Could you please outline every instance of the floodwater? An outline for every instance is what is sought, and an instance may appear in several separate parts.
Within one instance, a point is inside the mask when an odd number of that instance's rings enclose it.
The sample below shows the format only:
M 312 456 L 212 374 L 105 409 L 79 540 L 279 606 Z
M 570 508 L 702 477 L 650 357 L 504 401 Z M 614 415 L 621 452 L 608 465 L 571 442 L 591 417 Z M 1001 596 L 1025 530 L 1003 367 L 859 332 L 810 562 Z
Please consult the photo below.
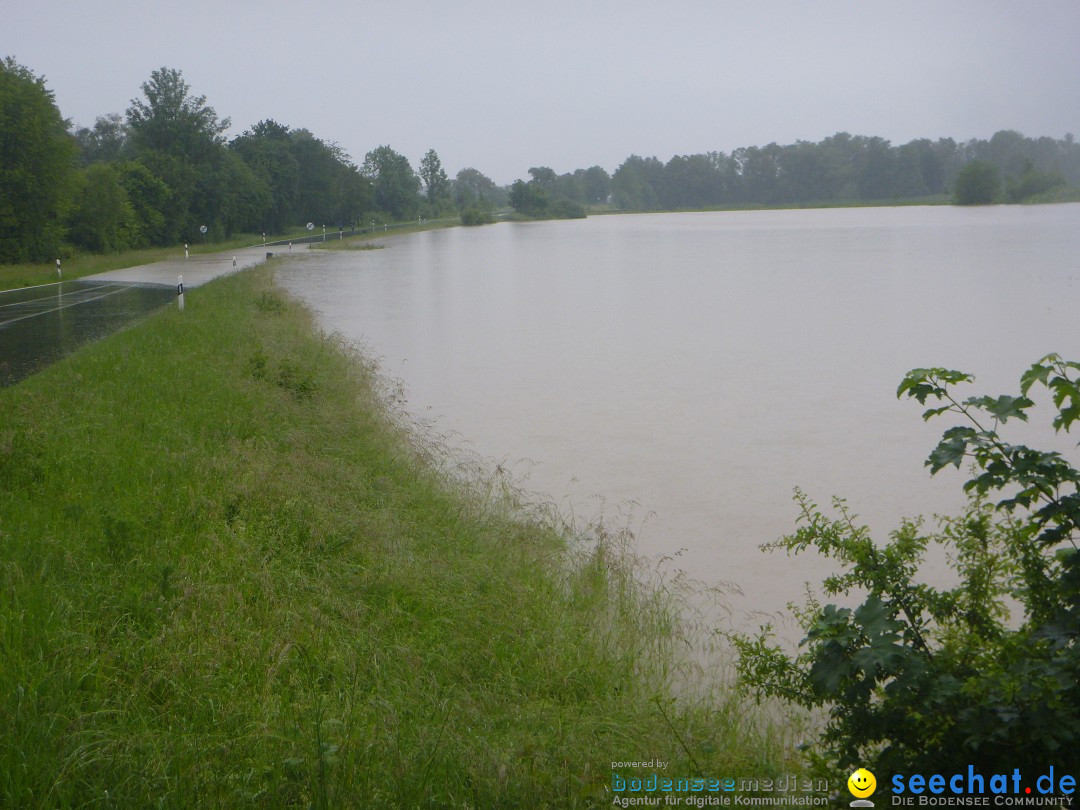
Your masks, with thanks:
M 633 531 L 641 554 L 662 558 L 709 585 L 729 584 L 731 619 L 739 626 L 801 599 L 804 581 L 818 582 L 833 566 L 808 554 L 793 559 L 758 547 L 796 529 L 798 512 L 791 495 L 797 485 L 822 506 L 839 494 L 881 540 L 905 516 L 958 511 L 963 474 L 948 469 L 932 479 L 922 463 L 950 421 L 923 423 L 918 403 L 897 400 L 895 390 L 906 370 L 939 365 L 977 374 L 971 395 L 1015 393 L 1022 370 L 1052 350 L 1080 360 L 1080 204 L 1024 207 L 918 207 L 602 216 L 581 221 L 522 223 L 434 231 L 384 239 L 386 250 L 318 253 L 291 260 L 275 273 L 279 282 L 316 309 L 325 328 L 362 343 L 408 391 L 408 409 L 453 442 L 513 471 L 526 486 L 583 524 L 599 516 Z M 1031 441 L 1053 439 L 1046 408 Z
M 0 386 L 11 385 L 69 354 L 80 346 L 129 325 L 154 310 L 175 299 L 177 291 L 172 287 L 131 285 L 126 283 L 73 281 L 0 292 Z

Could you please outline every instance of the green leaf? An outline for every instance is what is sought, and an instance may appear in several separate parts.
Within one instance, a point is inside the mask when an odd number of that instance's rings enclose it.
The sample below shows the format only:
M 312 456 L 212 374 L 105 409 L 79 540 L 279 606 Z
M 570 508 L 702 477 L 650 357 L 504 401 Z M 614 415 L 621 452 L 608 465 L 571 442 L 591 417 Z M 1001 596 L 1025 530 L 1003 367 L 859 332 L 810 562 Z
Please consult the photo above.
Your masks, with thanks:
M 1063 429 L 1068 433 L 1072 424 L 1080 418 L 1080 403 L 1060 410 L 1059 414 L 1053 421 L 1054 430 L 1059 430 Z
M 927 421 L 931 418 L 952 409 L 952 406 L 944 406 L 942 407 L 929 409 L 924 412 L 922 416 L 923 420 Z
M 1034 383 L 1039 382 L 1046 385 L 1052 370 L 1051 367 L 1038 363 L 1034 363 L 1021 377 L 1021 394 L 1026 396 Z M 1044 362 L 1055 356 L 1051 355 L 1041 361 Z
M 931 469 L 932 475 L 951 463 L 958 469 L 965 456 L 968 446 L 976 437 L 975 429 L 964 427 L 954 427 L 945 432 L 942 440 L 931 453 L 926 463 Z
M 986 396 L 969 398 L 964 404 L 976 406 L 985 410 L 1003 423 L 1010 418 L 1017 418 L 1027 422 L 1027 415 L 1023 412 L 1027 408 L 1033 407 L 1034 403 L 1026 397 L 1015 397 L 1004 395 L 996 398 Z
M 926 398 L 931 395 L 938 399 L 944 398 L 947 394 L 946 387 L 953 384 L 973 381 L 972 375 L 963 372 L 941 368 L 920 369 L 913 369 L 906 374 L 897 389 L 897 398 L 901 398 L 905 394 L 916 399 L 921 404 L 925 404 Z

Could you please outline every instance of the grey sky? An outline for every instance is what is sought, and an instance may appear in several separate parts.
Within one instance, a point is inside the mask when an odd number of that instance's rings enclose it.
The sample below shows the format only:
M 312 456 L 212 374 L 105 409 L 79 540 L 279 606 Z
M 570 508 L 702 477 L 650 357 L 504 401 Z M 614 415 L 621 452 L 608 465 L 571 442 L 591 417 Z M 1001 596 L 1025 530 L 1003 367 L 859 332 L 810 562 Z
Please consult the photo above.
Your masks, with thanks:
M 194 91 L 233 123 L 232 135 L 267 117 L 339 144 L 360 164 L 368 150 L 387 143 L 417 165 L 427 148 L 436 148 L 449 175 L 471 165 L 503 184 L 525 176 L 530 166 L 547 165 L 560 173 L 597 164 L 612 172 L 630 153 L 660 157 L 801 140 L 815 141 L 839 131 L 882 136 L 898 144 L 917 137 L 986 138 L 999 129 L 1016 129 L 1030 136 L 1080 134 L 1080 2 L 1076 0 L 906 0 L 897 3 L 868 0 L 665 0 L 579 0 L 391 2 L 192 0 L 183 3 L 124 0 L 0 2 L 0 51 L 45 77 L 64 116 L 90 126 L 98 115 L 125 111 L 154 68 L 179 68 Z

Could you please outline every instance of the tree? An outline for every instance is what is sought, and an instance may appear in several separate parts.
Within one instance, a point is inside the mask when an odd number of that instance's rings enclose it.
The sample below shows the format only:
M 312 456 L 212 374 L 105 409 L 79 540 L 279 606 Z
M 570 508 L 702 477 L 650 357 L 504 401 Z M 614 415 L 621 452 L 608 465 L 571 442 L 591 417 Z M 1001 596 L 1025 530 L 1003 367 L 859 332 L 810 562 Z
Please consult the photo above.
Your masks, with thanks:
M 949 414 L 962 422 L 946 431 L 926 462 L 933 474 L 949 466 L 971 465 L 973 477 L 964 485 L 970 503 L 962 516 L 944 519 L 940 532 L 924 532 L 921 520 L 904 521 L 880 547 L 840 499 L 835 502 L 838 518 L 830 518 L 799 492 L 804 526 L 775 545 L 793 554 L 811 548 L 840 562 L 844 569 L 824 582 L 826 595 L 864 599 L 856 609 L 812 601 L 796 615 L 807 634 L 795 659 L 769 641 L 768 626 L 755 638 L 735 636 L 741 679 L 759 696 L 775 696 L 827 712 L 828 720 L 816 754 L 819 764 L 841 773 L 860 766 L 878 773 L 949 773 L 974 765 L 982 772 L 1035 774 L 1051 763 L 1070 775 L 1080 767 L 1080 472 L 1064 456 L 1005 441 L 998 428 L 1012 419 L 1027 421 L 1033 388 L 1046 387 L 1055 406 L 1052 428 L 1067 431 L 1080 417 L 1080 364 L 1049 354 L 1022 374 L 1019 395 L 958 397 L 954 386 L 972 381 L 970 374 L 938 368 L 913 370 L 902 380 L 896 395 L 931 404 L 923 419 Z M 943 545 L 959 584 L 937 589 L 919 579 L 928 545 Z
M 510 203 L 514 210 L 525 216 L 532 217 L 541 217 L 546 214 L 550 201 L 546 192 L 535 182 L 527 183 L 519 179 L 511 185 Z
M 442 202 L 449 198 L 449 180 L 438 156 L 434 149 L 429 149 L 421 161 L 419 175 L 423 183 L 427 200 L 433 211 L 437 212 Z
M 69 220 L 69 238 L 74 245 L 96 252 L 119 252 L 133 246 L 138 240 L 139 229 L 137 219 L 115 164 L 98 162 L 82 170 L 81 189 Z
M 132 209 L 138 226 L 138 232 L 130 235 L 131 247 L 143 247 L 154 245 L 166 244 L 166 212 L 169 208 L 171 193 L 168 187 L 140 162 L 133 161 L 120 164 L 120 180 Z
M 98 117 L 92 129 L 84 127 L 76 131 L 75 136 L 80 148 L 84 165 L 100 161 L 117 162 L 128 155 L 130 144 L 129 132 L 124 118 L 118 112 Z
M 414 219 L 419 209 L 419 199 L 420 179 L 412 169 L 407 159 L 389 146 L 380 146 L 366 155 L 363 170 L 364 175 L 369 178 L 373 186 L 375 206 L 394 220 Z
M 607 202 L 611 189 L 611 177 L 602 167 L 595 165 L 583 171 L 583 183 L 585 191 L 586 201 L 593 204 L 601 204 Z
M 783 165 L 793 201 L 800 202 L 818 201 L 835 199 L 842 190 L 848 179 L 843 169 L 842 157 L 838 151 L 824 144 L 813 144 L 806 142 L 798 142 L 784 150 Z
M 612 193 L 616 205 L 623 210 L 650 210 L 660 207 L 660 194 L 664 181 L 664 165 L 656 157 L 642 158 L 636 155 L 631 155 L 618 168 L 612 177 L 611 184 Z
M 975 160 L 969 163 L 962 169 L 957 177 L 954 190 L 953 200 L 956 205 L 969 205 L 990 204 L 998 201 L 1001 195 L 1002 183 L 1000 172 L 996 165 L 987 161 Z
M 870 200 L 896 197 L 896 155 L 889 142 L 881 138 L 875 137 L 867 140 L 861 168 L 856 180 L 860 198 Z
M 44 80 L 10 58 L 0 61 L 0 262 L 43 261 L 55 256 L 64 235 L 63 221 L 68 206 L 76 190 L 75 160 L 77 148 Z
M 474 168 L 465 168 L 458 172 L 451 184 L 451 193 L 454 201 L 459 209 L 475 208 L 488 209 L 494 206 L 501 195 L 500 190 L 492 180 Z
M 534 185 L 542 191 L 549 197 L 554 197 L 558 195 L 558 189 L 557 189 L 559 177 L 554 170 L 548 167 L 540 166 L 542 167 L 533 167 L 528 170 L 531 177 L 530 183 Z
M 195 209 L 206 212 L 206 219 L 215 229 L 215 237 L 231 235 L 235 233 L 256 231 L 265 220 L 265 213 L 271 206 L 271 194 L 268 185 L 257 176 L 238 154 L 224 147 L 215 151 L 206 171 L 199 175 L 196 185 Z
M 1006 199 L 1011 203 L 1023 202 L 1039 195 L 1044 194 L 1066 184 L 1064 177 L 1058 172 L 1037 171 L 1031 159 L 1025 162 L 1023 175 L 1017 179 L 1011 177 L 1006 180 Z
M 261 232 L 282 233 L 289 224 L 298 223 L 303 215 L 298 210 L 301 166 L 294 150 L 289 127 L 264 119 L 230 143 L 230 148 L 237 152 L 265 185 L 269 193 L 269 203 L 258 225 Z
M 133 99 L 127 111 L 127 122 L 136 154 L 143 164 L 171 189 L 165 237 L 169 241 L 193 238 L 199 226 L 207 225 L 222 233 L 229 232 L 222 207 L 225 195 L 214 172 L 226 164 L 223 132 L 229 127 L 229 119 L 219 120 L 213 108 L 207 105 L 205 96 L 193 96 L 180 71 L 163 67 L 152 72 L 150 79 L 140 86 L 146 99 Z
M 136 162 L 143 166 L 168 192 L 161 201 L 162 207 L 158 209 L 164 217 L 161 239 L 154 244 L 173 244 L 194 239 L 199 225 L 206 223 L 197 221 L 202 218 L 192 209 L 199 169 L 179 156 L 151 151 L 146 151 L 138 155 Z
M 715 164 L 705 154 L 691 156 L 675 156 L 664 166 L 663 205 L 669 208 L 698 208 L 718 203 L 722 198 L 723 180 Z
M 163 67 L 152 72 L 150 79 L 141 85 L 145 100 L 133 99 L 127 113 L 127 122 L 137 146 L 142 149 L 182 156 L 194 161 L 202 161 L 216 146 L 224 145 L 223 134 L 230 125 L 229 118 L 219 120 L 213 108 L 207 105 L 205 96 L 193 96 L 180 71 Z

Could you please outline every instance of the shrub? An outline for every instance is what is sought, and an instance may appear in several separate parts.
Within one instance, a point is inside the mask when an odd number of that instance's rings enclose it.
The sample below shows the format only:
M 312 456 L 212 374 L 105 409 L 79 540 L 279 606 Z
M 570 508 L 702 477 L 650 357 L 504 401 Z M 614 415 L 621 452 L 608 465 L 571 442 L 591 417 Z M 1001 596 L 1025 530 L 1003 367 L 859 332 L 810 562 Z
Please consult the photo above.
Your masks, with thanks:
M 953 200 L 956 205 L 968 205 L 989 204 L 997 202 L 1000 198 L 1002 190 L 1002 180 L 997 166 L 990 162 L 975 160 L 967 164 L 960 172 L 956 180 Z
M 1060 173 L 1037 171 L 1029 164 L 1023 176 L 1016 180 L 1010 179 L 1006 185 L 1006 197 L 1009 202 L 1015 203 L 1024 202 L 1062 187 L 1066 185 L 1066 180 Z
M 754 637 L 736 636 L 741 680 L 758 696 L 777 696 L 808 708 L 824 707 L 828 720 L 813 759 L 831 770 L 865 766 L 876 772 L 939 773 L 972 765 L 1001 773 L 1054 766 L 1074 774 L 1080 764 L 1080 563 L 1080 473 L 1062 455 L 1007 443 L 997 428 L 1011 419 L 1027 420 L 1033 386 L 1046 386 L 1057 411 L 1051 426 L 1067 432 L 1080 415 L 1080 365 L 1051 354 L 1023 373 L 1019 396 L 957 398 L 952 387 L 973 380 L 969 374 L 941 369 L 915 369 L 903 379 L 897 394 L 935 403 L 923 416 L 959 415 L 965 423 L 948 429 L 926 463 L 932 471 L 971 462 L 974 476 L 964 484 L 970 503 L 962 516 L 944 519 L 938 532 L 924 532 L 921 520 L 904 521 L 883 547 L 876 544 L 840 499 L 834 502 L 838 517 L 830 518 L 800 492 L 803 526 L 774 545 L 794 554 L 811 547 L 841 563 L 842 571 L 824 581 L 827 596 L 863 596 L 863 603 L 854 609 L 813 601 L 797 614 L 806 635 L 793 659 L 771 641 L 769 626 Z M 960 584 L 939 589 L 916 580 L 930 544 L 944 546 Z
M 461 221 L 463 226 L 476 226 L 493 223 L 495 220 L 491 212 L 477 207 L 464 209 L 461 214 Z
M 578 218 L 586 218 L 587 215 L 585 207 L 579 203 L 565 198 L 557 200 L 550 204 L 549 209 L 549 216 L 553 218 L 571 219 Z

